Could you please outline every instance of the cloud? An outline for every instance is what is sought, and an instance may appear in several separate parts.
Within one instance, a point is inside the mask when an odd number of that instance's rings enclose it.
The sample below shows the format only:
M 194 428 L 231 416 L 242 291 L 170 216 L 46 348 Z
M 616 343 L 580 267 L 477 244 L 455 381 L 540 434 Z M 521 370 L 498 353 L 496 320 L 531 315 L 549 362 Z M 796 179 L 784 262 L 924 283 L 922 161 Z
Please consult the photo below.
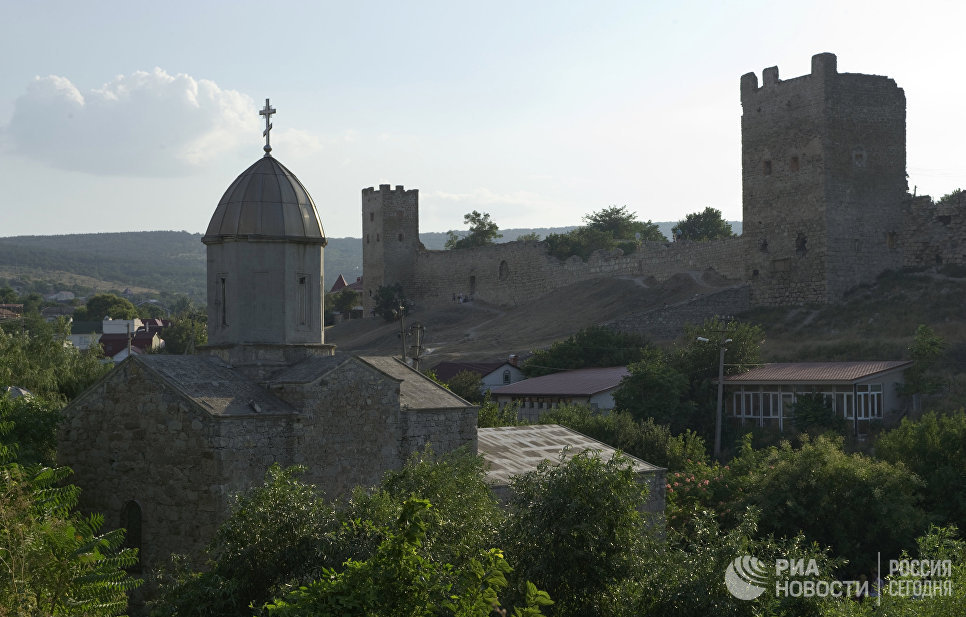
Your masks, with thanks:
M 68 78 L 57 76 L 37 77 L 16 101 L 12 118 L 5 130 L 5 140 L 15 152 L 59 168 L 101 175 L 163 176 L 191 174 L 225 153 L 252 139 L 255 104 L 251 98 L 236 91 L 223 89 L 213 82 L 183 74 L 171 75 L 158 67 L 151 72 L 138 71 L 132 74 L 118 76 L 100 88 L 82 92 Z

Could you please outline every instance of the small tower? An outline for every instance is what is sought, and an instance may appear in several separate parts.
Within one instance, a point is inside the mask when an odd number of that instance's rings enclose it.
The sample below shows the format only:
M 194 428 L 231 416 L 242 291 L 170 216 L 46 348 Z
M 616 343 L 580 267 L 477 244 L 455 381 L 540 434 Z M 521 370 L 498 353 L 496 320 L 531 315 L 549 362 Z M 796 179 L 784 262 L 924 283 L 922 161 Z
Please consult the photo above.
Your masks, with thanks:
M 259 113 L 266 117 L 264 156 L 236 178 L 223 195 L 212 217 L 202 241 L 207 248 L 208 335 L 211 346 L 251 345 L 299 345 L 324 343 L 323 318 L 323 250 L 326 240 L 314 201 L 296 176 L 272 156 L 269 141 L 270 117 L 274 112 L 267 98 L 265 108 Z
M 374 305 L 376 293 L 380 286 L 400 284 L 405 294 L 411 297 L 414 291 L 415 279 L 415 262 L 418 250 L 422 247 L 418 235 L 418 189 L 405 190 L 403 185 L 397 185 L 393 191 L 389 185 L 380 185 L 378 191 L 371 187 L 362 190 L 363 268 L 363 305 L 367 315 Z

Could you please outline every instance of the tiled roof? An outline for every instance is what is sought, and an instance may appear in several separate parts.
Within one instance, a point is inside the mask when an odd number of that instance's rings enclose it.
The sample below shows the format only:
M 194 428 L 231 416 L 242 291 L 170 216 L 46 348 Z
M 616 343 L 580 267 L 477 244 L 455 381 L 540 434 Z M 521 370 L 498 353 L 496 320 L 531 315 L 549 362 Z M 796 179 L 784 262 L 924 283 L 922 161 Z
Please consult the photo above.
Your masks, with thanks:
M 341 273 L 331 287 L 330 292 L 335 292 L 339 291 L 349 285 Z
M 494 396 L 504 395 L 525 396 L 589 396 L 615 388 L 629 372 L 626 367 L 606 367 L 604 368 L 588 368 L 563 371 L 549 375 L 523 380 L 512 384 L 491 389 Z
M 433 381 L 394 357 L 382 356 L 360 356 L 359 359 L 395 379 L 400 381 L 400 408 L 405 409 L 448 409 L 474 407 L 473 405 Z
M 616 452 L 614 448 L 563 426 L 551 424 L 544 425 L 519 426 L 478 429 L 478 451 L 488 464 L 487 482 L 497 486 L 507 485 L 511 477 L 532 471 L 544 460 L 558 462 L 563 451 L 568 458 L 586 450 L 599 451 L 601 459 L 610 460 Z M 625 454 L 637 472 L 647 472 L 662 469 L 635 457 Z
M 461 372 L 467 371 L 478 374 L 482 377 L 496 370 L 507 362 L 472 363 L 470 362 L 441 362 L 432 369 L 440 381 L 447 382 Z
M 911 365 L 912 361 L 858 361 L 856 362 L 819 362 L 777 363 L 760 366 L 744 373 L 725 377 L 725 383 L 850 383 L 871 377 L 880 373 L 906 368 Z

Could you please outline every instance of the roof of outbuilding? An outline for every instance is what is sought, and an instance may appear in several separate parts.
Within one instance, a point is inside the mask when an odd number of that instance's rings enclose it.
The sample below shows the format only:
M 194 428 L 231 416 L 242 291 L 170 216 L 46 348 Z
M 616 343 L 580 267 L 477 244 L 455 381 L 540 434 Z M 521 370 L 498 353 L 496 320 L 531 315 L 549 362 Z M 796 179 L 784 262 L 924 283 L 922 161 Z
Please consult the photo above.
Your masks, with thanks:
M 808 362 L 767 364 L 736 375 L 725 376 L 724 382 L 729 384 L 734 383 L 746 384 L 753 383 L 803 383 L 826 384 L 847 384 L 872 377 L 878 374 L 910 367 L 912 361 L 856 361 L 854 362 Z
M 474 407 L 474 405 L 454 394 L 394 357 L 382 356 L 360 356 L 359 359 L 400 382 L 400 408 L 405 409 L 448 409 Z
M 478 450 L 488 465 L 486 482 L 499 486 L 507 485 L 512 477 L 535 470 L 545 460 L 559 463 L 562 452 L 568 459 L 579 453 L 587 450 L 598 451 L 602 460 L 609 460 L 618 452 L 615 448 L 560 425 L 544 425 L 516 426 L 478 429 Z M 638 473 L 656 471 L 661 468 L 624 453 Z
M 235 179 L 223 195 L 211 219 L 202 242 L 215 243 L 227 238 L 243 238 L 274 239 L 324 245 L 326 240 L 314 201 L 302 184 L 293 173 L 273 157 L 267 155 L 257 161 Z
M 606 367 L 602 368 L 588 368 L 563 371 L 549 375 L 527 379 L 509 385 L 493 388 L 492 393 L 496 396 L 508 395 L 521 396 L 588 396 L 604 392 L 616 387 L 629 372 L 626 367 Z
M 441 362 L 432 369 L 440 381 L 447 382 L 461 372 L 468 371 L 479 375 L 483 377 L 498 369 L 508 362 L 502 362 L 477 363 L 467 362 Z

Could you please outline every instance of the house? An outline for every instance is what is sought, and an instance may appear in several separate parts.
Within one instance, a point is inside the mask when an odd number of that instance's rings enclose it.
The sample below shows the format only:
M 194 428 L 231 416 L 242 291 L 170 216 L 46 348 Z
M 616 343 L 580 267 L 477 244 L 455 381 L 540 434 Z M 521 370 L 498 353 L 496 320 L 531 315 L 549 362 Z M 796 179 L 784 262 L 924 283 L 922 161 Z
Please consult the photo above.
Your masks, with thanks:
M 501 407 L 507 404 L 519 403 L 519 418 L 529 420 L 535 420 L 545 411 L 560 405 L 586 405 L 596 409 L 605 410 L 614 409 L 613 392 L 629 372 L 626 367 L 606 367 L 602 368 L 588 368 L 563 371 L 549 375 L 528 379 L 505 386 L 491 389 L 491 396 Z
M 49 323 L 55 322 L 58 318 L 65 317 L 71 320 L 75 309 L 73 306 L 65 305 L 62 304 L 55 306 L 41 308 L 41 315 L 44 320 Z
M 128 357 L 129 342 L 130 340 L 130 354 L 138 354 L 162 349 L 164 341 L 155 333 L 150 333 L 142 329 L 132 335 L 113 333 L 105 333 L 100 337 L 99 342 L 102 347 L 104 355 L 117 363 Z
M 75 299 L 75 293 L 68 291 L 60 291 L 55 293 L 46 295 L 44 296 L 45 300 L 60 302 L 67 302 L 71 301 Z
M 469 362 L 441 362 L 432 369 L 440 382 L 446 383 L 461 372 L 470 372 L 480 376 L 482 383 L 481 391 L 485 392 L 500 386 L 512 384 L 527 379 L 518 365 L 517 356 L 513 353 L 506 362 L 477 363 Z
M 70 339 L 72 345 L 78 349 L 83 350 L 89 349 L 92 345 L 97 343 L 103 333 L 103 322 L 99 321 L 72 321 Z
M 351 291 L 355 291 L 362 292 L 363 286 L 362 277 L 357 277 L 355 282 L 350 284 L 348 283 L 342 274 L 340 274 L 331 288 L 329 293 L 335 293 L 347 289 Z
M 512 477 L 536 470 L 543 461 L 560 462 L 562 456 L 568 459 L 581 452 L 588 450 L 598 453 L 602 460 L 610 460 L 618 452 L 615 448 L 561 425 L 547 424 L 539 425 L 487 428 L 478 429 L 478 452 L 484 459 L 487 469 L 486 482 L 501 501 L 507 501 Z M 631 463 L 641 482 L 648 486 L 648 495 L 643 511 L 662 516 L 665 506 L 666 470 L 629 455 L 623 454 Z
M 739 425 L 772 426 L 782 431 L 792 419 L 795 401 L 801 394 L 823 394 L 832 405 L 835 412 L 853 423 L 856 434 L 866 433 L 872 422 L 894 423 L 901 415 L 904 402 L 897 392 L 904 382 L 903 371 L 911 367 L 912 361 L 859 361 L 855 362 L 811 362 L 766 364 L 741 374 L 726 376 L 724 380 L 724 404 L 727 415 L 734 418 Z
M 23 315 L 23 304 L 0 304 L 0 322 L 9 320 L 18 319 Z

